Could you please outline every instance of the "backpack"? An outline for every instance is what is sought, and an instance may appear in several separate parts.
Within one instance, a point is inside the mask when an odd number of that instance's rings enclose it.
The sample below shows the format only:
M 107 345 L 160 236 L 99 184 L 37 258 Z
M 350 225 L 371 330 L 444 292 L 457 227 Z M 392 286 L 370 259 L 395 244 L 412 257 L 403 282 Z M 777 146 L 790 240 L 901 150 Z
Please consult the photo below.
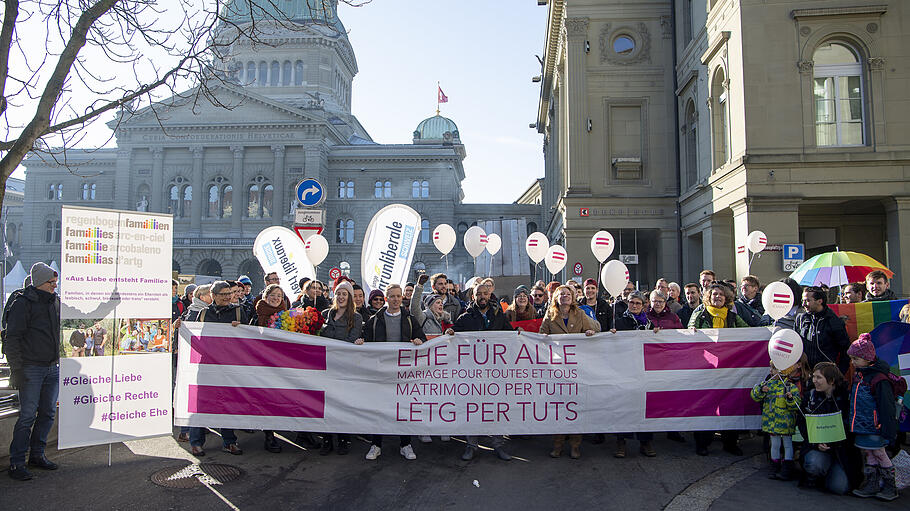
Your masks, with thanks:
M 878 383 L 884 380 L 888 381 L 891 386 L 895 400 L 901 399 L 908 392 L 908 386 L 907 382 L 904 378 L 889 371 L 885 374 L 880 373 L 873 377 L 870 383 L 871 391 L 873 396 Z

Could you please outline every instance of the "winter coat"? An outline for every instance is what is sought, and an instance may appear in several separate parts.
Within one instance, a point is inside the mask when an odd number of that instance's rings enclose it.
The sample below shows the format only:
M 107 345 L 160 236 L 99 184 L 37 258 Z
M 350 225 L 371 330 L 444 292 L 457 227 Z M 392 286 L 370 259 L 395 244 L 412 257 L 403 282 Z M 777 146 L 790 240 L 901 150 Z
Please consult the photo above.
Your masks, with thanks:
M 477 307 L 476 303 L 472 302 L 467 308 L 465 312 L 458 317 L 454 324 L 453 328 L 456 332 L 498 330 L 510 331 L 513 330 L 506 316 L 498 307 L 494 307 L 492 303 L 488 306 L 486 320 L 483 315 Z
M 703 305 L 699 305 L 693 312 L 688 323 L 688 328 L 705 329 L 709 329 L 713 328 L 713 319 L 708 311 Z M 744 327 L 750 326 L 732 310 L 728 310 L 724 328 Z
M 649 321 L 645 324 L 639 323 L 637 318 L 629 312 L 627 308 L 623 314 L 615 319 L 614 328 L 618 331 L 641 330 L 652 330 L 655 326 Z
M 315 302 L 307 295 L 305 294 L 292 304 L 292 307 L 301 307 L 299 308 L 314 307 L 320 313 L 331 306 L 330 301 L 320 294 L 316 295 Z
M 443 304 L 443 310 L 448 313 L 450 318 L 457 318 L 461 313 L 463 309 L 461 302 L 458 298 L 450 294 L 445 294 L 445 300 Z M 415 287 L 415 296 L 417 292 Z
M 900 299 L 889 287 L 883 294 L 879 296 L 875 296 L 867 292 L 863 301 L 864 302 L 888 301 Z
M 688 325 L 691 318 L 693 312 L 693 308 L 688 305 L 690 304 L 685 303 L 680 310 L 676 313 L 680 320 L 683 325 Z
M 213 303 L 206 308 L 201 310 L 194 314 L 191 312 L 187 317 L 187 321 L 196 321 L 231 324 L 234 321 L 238 321 L 242 324 L 249 324 L 250 320 L 245 311 L 239 304 L 231 304 L 224 306 L 218 306 Z
M 762 294 L 758 291 L 751 300 L 741 297 L 740 299 L 760 316 L 765 316 L 765 310 L 762 301 Z
M 330 308 L 322 311 L 322 316 L 324 320 L 324 325 L 322 330 L 320 336 L 348 342 L 354 342 L 359 338 L 363 332 L 363 320 L 359 313 L 353 312 L 353 326 L 348 329 L 348 322 L 346 318 L 339 320 L 335 320 L 335 311 Z
M 850 345 L 850 340 L 843 321 L 826 305 L 820 313 L 806 312 L 796 315 L 795 326 L 795 331 L 800 334 L 803 341 L 803 353 L 807 355 L 809 367 L 813 368 L 819 362 L 829 361 L 837 364 L 842 373 L 849 368 L 849 359 L 846 352 Z
M 361 337 L 367 342 L 409 342 L 413 339 L 420 339 L 427 342 L 426 335 L 419 324 L 410 314 L 406 309 L 400 309 L 401 329 L 401 339 L 391 341 L 387 338 L 386 327 L 386 316 L 387 306 L 384 306 L 364 323 Z
M 848 476 L 851 487 L 855 487 L 861 479 L 861 470 L 864 460 L 858 459 L 858 450 L 853 448 L 853 435 L 849 431 L 849 425 L 847 421 L 849 410 L 849 393 L 847 387 L 841 386 L 834 389 L 833 394 L 829 397 L 824 393 L 811 389 L 804 391 L 801 408 L 804 414 L 820 415 L 841 412 L 845 424 L 846 440 L 828 444 L 829 451 L 820 451 L 819 444 L 812 444 L 808 442 L 808 435 L 805 418 L 802 413 L 797 416 L 797 426 L 806 442 L 800 450 L 801 458 L 805 457 L 807 452 L 814 450 L 830 454 L 834 459 L 844 470 Z
M 885 379 L 880 380 L 873 389 L 871 385 L 874 378 L 880 374 L 885 374 L 891 370 L 885 362 L 877 358 L 871 366 L 863 368 L 856 368 L 851 385 L 849 414 L 848 421 L 851 432 L 858 434 L 872 434 L 879 435 L 890 441 L 896 437 L 897 424 L 895 407 L 896 403 L 891 383 Z
M 426 335 L 432 335 L 441 334 L 444 332 L 443 323 L 447 324 L 451 323 L 451 318 L 445 308 L 445 301 L 452 297 L 449 295 L 445 295 L 441 322 L 432 311 L 428 311 L 427 302 L 429 298 L 423 300 L 421 299 L 412 300 L 413 305 L 409 310 L 415 320 L 421 327 Z M 423 291 L 423 286 L 419 284 L 415 286 L 414 297 L 421 296 Z
M 734 303 L 735 312 L 751 327 L 761 326 L 762 322 L 762 315 L 749 305 L 745 300 L 740 298 L 735 300 Z
M 19 294 L 15 295 L 6 315 L 7 326 L 4 333 L 3 350 L 11 367 L 19 368 L 24 365 L 49 366 L 58 363 L 60 355 L 60 315 L 58 295 L 40 290 L 33 286 L 28 286 Z
M 583 333 L 588 330 L 592 330 L 596 332 L 600 332 L 600 324 L 591 318 L 580 309 L 576 308 L 570 311 L 566 323 L 561 316 L 552 321 L 548 316 L 543 318 L 539 334 L 556 334 Z
M 682 329 L 684 327 L 679 317 L 675 314 L 666 305 L 660 313 L 655 312 L 652 308 L 647 311 L 647 317 L 653 326 L 662 329 Z
M 579 306 L 583 308 L 586 307 L 592 311 L 588 315 L 597 321 L 600 325 L 600 331 L 608 331 L 612 329 L 613 325 L 613 309 L 606 300 L 599 298 L 597 300 L 596 306 L 590 306 L 586 304 L 586 300 L 583 298 L 578 301 Z
M 759 383 L 752 388 L 750 395 L 754 401 L 762 403 L 762 431 L 774 435 L 793 435 L 796 430 L 797 417 L 801 402 L 801 396 L 798 388 L 788 381 L 775 376 L 769 375 L 765 381 Z M 768 392 L 763 391 L 762 387 L 768 387 Z M 788 393 L 792 394 L 790 398 L 786 397 Z

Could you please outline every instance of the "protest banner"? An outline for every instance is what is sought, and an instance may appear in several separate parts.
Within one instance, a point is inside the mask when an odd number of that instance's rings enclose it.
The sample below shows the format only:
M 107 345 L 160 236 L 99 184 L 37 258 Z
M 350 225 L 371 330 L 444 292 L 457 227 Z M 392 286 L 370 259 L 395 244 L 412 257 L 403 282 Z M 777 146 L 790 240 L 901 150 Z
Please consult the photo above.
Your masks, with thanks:
M 253 252 L 263 269 L 265 275 L 276 272 L 280 280 L 280 285 L 286 296 L 293 299 L 303 292 L 298 282 L 303 278 L 315 279 L 315 270 L 307 255 L 304 243 L 294 232 L 287 228 L 279 226 L 273 226 L 262 230 L 257 236 L 253 246 Z
M 596 334 L 547 335 L 512 332 L 472 332 L 438 337 L 420 346 L 404 343 L 370 343 L 359 345 L 273 329 L 205 323 L 186 323 L 181 327 L 174 423 L 179 425 L 351 433 L 444 435 L 463 434 L 529 434 L 740 429 L 757 429 L 760 425 L 761 407 L 748 396 L 753 385 L 767 376 L 769 328 L 641 331 Z
M 172 301 L 171 271 L 173 234 L 172 215 L 62 206 L 60 287 L 61 309 L 61 334 L 65 356 L 60 362 L 59 447 L 66 448 L 114 442 L 171 433 L 171 420 L 169 405 L 171 397 L 170 328 Z
M 400 204 L 392 204 L 381 209 L 375 214 L 365 232 L 361 257 L 362 285 L 367 296 L 371 290 L 377 289 L 384 292 L 390 284 L 400 284 L 403 288 L 407 281 L 421 226 L 421 215 L 410 207 Z

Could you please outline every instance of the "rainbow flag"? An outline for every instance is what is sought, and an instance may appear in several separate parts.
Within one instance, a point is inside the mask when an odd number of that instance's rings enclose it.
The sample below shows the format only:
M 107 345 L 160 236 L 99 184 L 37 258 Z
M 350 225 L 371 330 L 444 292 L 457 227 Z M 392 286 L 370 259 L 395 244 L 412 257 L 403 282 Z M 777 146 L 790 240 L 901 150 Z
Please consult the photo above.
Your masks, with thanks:
M 854 304 L 832 304 L 828 306 L 840 317 L 848 316 L 845 322 L 850 341 L 856 340 L 859 333 L 871 332 L 876 326 L 889 321 L 900 321 L 899 313 L 903 306 L 908 304 L 908 299 L 873 302 L 866 302 Z
M 910 324 L 898 322 L 886 322 L 873 329 L 871 333 L 872 341 L 876 349 L 876 356 L 888 363 L 893 374 L 904 377 L 910 384 Z M 900 420 L 900 431 L 910 431 L 910 414 L 905 409 Z M 904 408 L 910 407 L 910 390 L 904 397 Z

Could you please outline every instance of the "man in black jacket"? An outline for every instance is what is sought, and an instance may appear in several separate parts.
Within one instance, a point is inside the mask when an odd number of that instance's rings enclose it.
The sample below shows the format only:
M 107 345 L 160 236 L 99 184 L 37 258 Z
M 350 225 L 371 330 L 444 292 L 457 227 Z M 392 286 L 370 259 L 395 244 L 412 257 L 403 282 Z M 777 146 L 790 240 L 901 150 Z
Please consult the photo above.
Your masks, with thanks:
M 874 270 L 866 275 L 866 286 L 868 290 L 864 302 L 885 301 L 895 300 L 899 298 L 890 288 L 890 282 L 886 273 L 880 270 Z
M 469 304 L 465 312 L 458 317 L 454 324 L 453 328 L 448 329 L 446 333 L 452 335 L 456 332 L 465 332 L 495 330 L 509 331 L 513 330 L 507 318 L 500 308 L 491 306 L 490 300 L 492 289 L 486 284 L 481 284 L 474 289 L 474 301 Z M 504 450 L 505 441 L 503 435 L 492 435 L 493 453 L 501 460 L 508 461 L 513 458 Z M 477 436 L 466 436 L 467 447 L 460 459 L 468 461 L 473 459 L 478 449 Z
M 226 281 L 217 281 L 212 284 L 211 290 L 213 298 L 213 302 L 208 308 L 191 312 L 186 319 L 192 321 L 230 324 L 236 326 L 249 323 L 250 319 L 241 305 L 236 303 L 232 303 L 234 292 L 231 285 Z M 205 442 L 205 428 L 197 427 L 191 427 L 189 433 L 190 437 L 191 453 L 196 456 L 205 456 L 203 446 Z M 220 432 L 222 437 L 223 451 L 233 455 L 241 455 L 244 451 L 237 445 L 237 437 L 232 429 L 221 428 Z M 179 328 L 179 321 L 174 326 L 175 330 Z
M 827 305 L 827 293 L 816 287 L 807 287 L 803 292 L 802 303 L 806 311 L 797 315 L 794 329 L 801 335 L 803 342 L 803 351 L 808 359 L 809 367 L 813 368 L 819 362 L 834 362 L 843 373 L 847 371 L 850 361 L 846 353 L 850 345 L 850 341 L 844 323 Z
M 8 323 L 4 336 L 4 352 L 8 359 L 11 371 L 10 386 L 19 389 L 20 413 L 14 428 L 12 441 L 10 445 L 10 462 L 9 477 L 18 480 L 27 480 L 32 478 L 26 467 L 26 452 L 30 450 L 28 462 L 30 466 L 53 471 L 58 467 L 45 456 L 46 439 L 54 421 L 58 394 L 60 338 L 60 322 L 59 299 L 55 292 L 58 280 L 58 274 L 44 263 L 39 262 L 32 266 L 30 274 L 32 283 L 16 296 L 10 305 L 7 317 Z
M 401 286 L 397 284 L 391 284 L 386 289 L 386 304 L 367 320 L 363 327 L 362 337 L 363 341 L 357 340 L 354 344 L 361 344 L 365 342 L 411 342 L 417 346 L 428 340 L 421 327 L 402 306 L 403 295 Z M 415 460 L 416 456 L 411 445 L 411 437 L 403 434 L 400 438 L 400 453 L 405 459 Z M 366 460 L 374 460 L 381 455 L 381 450 L 383 435 L 372 435 L 371 440 L 372 445 L 366 456 Z

